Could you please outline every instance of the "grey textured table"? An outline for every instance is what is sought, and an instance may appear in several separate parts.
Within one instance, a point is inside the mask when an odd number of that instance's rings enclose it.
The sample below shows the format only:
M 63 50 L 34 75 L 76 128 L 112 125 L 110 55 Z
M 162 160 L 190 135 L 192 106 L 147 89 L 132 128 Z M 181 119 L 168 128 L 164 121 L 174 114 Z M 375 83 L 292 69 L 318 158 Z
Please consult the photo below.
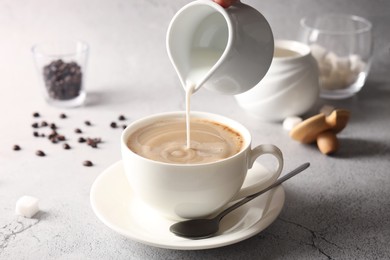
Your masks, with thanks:
M 269 20 L 277 38 L 295 39 L 299 17 L 309 13 L 330 12 L 347 12 L 365 16 L 374 22 L 375 53 L 372 71 L 364 89 L 354 97 L 340 101 L 320 100 L 308 115 L 315 113 L 324 103 L 352 111 L 350 123 L 340 135 L 341 148 L 335 156 L 322 156 L 314 146 L 305 146 L 292 141 L 279 123 L 257 122 L 239 108 L 232 97 L 218 95 L 202 90 L 194 96 L 193 109 L 217 113 L 236 119 L 248 127 L 253 134 L 255 144 L 270 142 L 282 148 L 285 158 L 285 169 L 290 169 L 307 160 L 312 164 L 308 171 L 285 184 L 286 200 L 281 214 L 266 230 L 242 242 L 217 249 L 189 251 L 161 249 L 135 242 L 114 232 L 97 219 L 90 206 L 89 194 L 92 183 L 103 170 L 120 159 L 119 143 L 120 129 L 112 129 L 109 124 L 123 114 L 127 117 L 126 123 L 150 114 L 163 111 L 182 110 L 184 106 L 184 93 L 165 52 L 165 34 L 168 23 L 175 12 L 188 1 L 75 1 L 7 1 L 0 1 L 0 91 L 0 259 L 248 259 L 385 259 L 390 257 L 390 133 L 390 57 L 389 52 L 390 34 L 387 27 L 390 22 L 390 4 L 386 1 L 345 1 L 341 3 L 303 0 L 285 1 L 247 1 L 264 13 Z M 33 43 L 56 38 L 81 38 L 89 43 L 91 48 L 87 78 L 88 99 L 85 107 L 65 110 L 50 107 L 42 100 L 37 77 L 30 53 L 30 47 Z M 33 138 L 31 124 L 41 120 L 55 122 L 73 148 L 67 151 L 43 138 Z M 16 216 L 14 212 L 16 199 L 24 195 L 31 195 L 40 199 L 41 210 L 32 220 Z M 78 135 L 73 130 L 81 127 L 86 137 L 102 137 L 103 141 L 97 150 L 77 142 Z M 39 148 L 47 153 L 47 157 L 36 157 L 35 152 Z M 94 162 L 94 167 L 83 167 L 82 162 L 87 159 Z M 12 151 L 13 144 L 20 144 L 22 151 Z M 41 112 L 41 119 L 31 117 L 34 111 Z M 91 120 L 93 127 L 84 126 L 84 120 Z M 59 114 L 65 112 L 68 119 L 60 119 Z

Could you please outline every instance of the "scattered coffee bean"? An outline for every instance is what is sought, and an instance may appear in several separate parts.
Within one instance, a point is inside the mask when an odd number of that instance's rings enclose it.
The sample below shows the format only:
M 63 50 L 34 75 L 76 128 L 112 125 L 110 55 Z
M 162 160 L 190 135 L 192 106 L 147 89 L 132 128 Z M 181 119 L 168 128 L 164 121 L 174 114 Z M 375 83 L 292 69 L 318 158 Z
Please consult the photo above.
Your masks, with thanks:
M 48 139 L 54 144 L 55 144 L 61 141 L 65 141 L 66 139 L 66 137 L 65 136 L 60 134 L 55 130 L 54 130 L 49 134 Z
M 34 122 L 32 125 L 33 128 L 47 127 L 48 125 L 52 129 L 52 133 L 48 134 L 39 133 L 39 131 L 34 131 L 32 136 L 39 137 L 43 137 L 47 136 L 50 141 L 55 144 L 56 143 L 68 140 L 65 136 L 58 133 L 56 123 L 51 123 L 43 120 L 40 122 Z M 93 148 L 98 148 L 98 144 L 102 142 L 101 138 L 91 138 L 79 137 L 78 140 L 79 143 L 85 143 Z M 111 128 L 121 128 L 125 129 L 128 125 L 122 123 L 122 124 L 112 121 L 110 124 Z M 66 150 L 73 149 L 69 144 L 64 142 L 62 145 L 63 149 Z M 41 150 L 37 150 L 35 153 L 36 155 L 42 157 L 47 155 Z M 88 167 L 93 166 L 92 162 L 88 160 L 83 162 L 83 165 Z M 119 121 L 124 121 L 128 119 L 123 115 L 119 115 L 118 118 Z M 75 128 L 74 132 L 78 134 L 84 133 L 80 128 Z M 87 126 L 92 126 L 91 121 L 85 119 L 84 124 Z M 64 113 L 62 113 L 58 116 L 63 119 L 68 118 L 68 116 Z M 14 145 L 12 149 L 16 151 L 21 149 L 19 145 Z M 40 114 L 36 112 L 37 113 L 33 113 L 33 117 L 40 117 Z
M 87 138 L 87 144 L 90 145 L 94 143 L 93 139 L 89 138 Z
M 39 150 L 37 150 L 36 153 L 36 155 L 42 157 L 46 155 L 43 151 Z
M 82 74 L 81 67 L 75 62 L 65 62 L 60 59 L 52 61 L 49 65 L 44 66 L 43 70 L 43 74 L 47 90 L 50 97 L 54 99 L 63 100 L 67 100 L 75 98 L 80 94 L 82 82 Z
M 49 134 L 48 139 L 51 139 L 49 140 L 56 138 L 56 136 L 59 134 L 54 130 L 53 129 L 52 133 Z
M 93 166 L 93 163 L 91 161 L 87 160 L 83 162 L 83 164 L 84 166 L 89 167 Z
M 86 139 L 82 137 L 79 137 L 78 140 L 79 143 L 83 143 L 86 142 Z
M 86 140 L 88 145 L 94 148 L 97 148 L 99 143 L 101 143 L 101 138 L 87 138 L 87 140 Z
M 21 147 L 20 146 L 15 144 L 13 147 L 14 152 L 15 151 L 17 151 L 21 150 Z

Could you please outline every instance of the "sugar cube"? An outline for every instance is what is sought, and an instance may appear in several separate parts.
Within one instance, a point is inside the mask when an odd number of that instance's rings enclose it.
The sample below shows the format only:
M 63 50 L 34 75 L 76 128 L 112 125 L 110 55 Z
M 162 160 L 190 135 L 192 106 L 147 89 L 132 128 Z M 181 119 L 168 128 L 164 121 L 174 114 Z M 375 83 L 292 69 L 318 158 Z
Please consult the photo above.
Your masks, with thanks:
M 302 118 L 295 116 L 289 116 L 291 117 L 286 117 L 283 122 L 283 128 L 288 131 L 289 131 L 295 127 L 295 126 L 301 122 L 302 122 Z
M 39 210 L 38 203 L 39 200 L 37 198 L 30 196 L 21 196 L 16 203 L 16 207 L 15 212 L 18 216 L 19 215 L 29 218 L 30 218 L 36 214 Z
M 348 72 L 350 71 L 351 65 L 350 58 L 348 57 L 338 57 L 337 62 L 337 69 L 340 70 Z
M 330 52 L 325 56 L 324 61 L 328 63 L 332 66 L 332 69 L 337 69 L 337 65 L 339 58 L 334 52 Z
M 317 61 L 321 62 L 325 57 L 328 52 L 325 48 L 317 44 L 311 44 L 310 47 L 312 55 Z
M 351 66 L 350 65 L 351 71 L 352 71 L 356 74 L 357 74 L 364 70 L 366 65 L 364 61 L 363 61 L 359 55 L 354 54 L 349 57 Z
M 320 110 L 319 112 L 327 116 L 331 114 L 335 109 L 336 108 L 330 105 L 323 105 Z

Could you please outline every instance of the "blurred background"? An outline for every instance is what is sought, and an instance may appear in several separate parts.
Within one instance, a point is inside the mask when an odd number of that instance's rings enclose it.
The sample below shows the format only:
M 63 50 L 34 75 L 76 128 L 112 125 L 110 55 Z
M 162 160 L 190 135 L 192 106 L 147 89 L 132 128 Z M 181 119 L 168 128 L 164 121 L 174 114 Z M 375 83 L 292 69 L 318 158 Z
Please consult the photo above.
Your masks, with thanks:
M 0 86 L 12 98 L 24 98 L 30 100 L 41 94 L 37 91 L 26 97 L 21 96 L 19 91 L 9 91 L 10 89 L 24 91 L 39 84 L 31 55 L 31 45 L 42 41 L 62 39 L 80 39 L 90 43 L 90 57 L 88 62 L 86 87 L 89 92 L 94 92 L 109 88 L 120 91 L 121 88 L 133 87 L 146 88 L 151 85 L 174 85 L 180 89 L 179 82 L 167 56 L 165 42 L 165 36 L 168 25 L 176 11 L 190 1 L 186 0 L 109 0 L 61 0 L 0 0 L 0 78 L 8 84 Z M 369 80 L 381 81 L 389 79 L 375 77 L 381 71 L 389 71 L 390 57 L 390 1 L 386 0 L 248 0 L 243 2 L 255 7 L 267 18 L 273 30 L 276 39 L 297 39 L 300 18 L 310 14 L 333 13 L 344 13 L 362 16 L 372 21 L 374 40 L 374 60 Z

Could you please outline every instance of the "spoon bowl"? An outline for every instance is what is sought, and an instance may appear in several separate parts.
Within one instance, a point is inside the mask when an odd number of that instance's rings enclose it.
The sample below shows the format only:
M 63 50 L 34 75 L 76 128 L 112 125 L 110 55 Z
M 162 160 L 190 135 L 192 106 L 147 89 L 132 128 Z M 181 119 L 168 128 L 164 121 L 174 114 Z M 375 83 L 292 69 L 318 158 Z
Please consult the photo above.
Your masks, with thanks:
M 309 167 L 311 163 L 305 163 L 292 171 L 280 178 L 275 182 L 268 187 L 261 191 L 244 198 L 239 201 L 231 206 L 227 208 L 220 213 L 214 217 L 209 219 L 193 219 L 179 222 L 170 226 L 170 231 L 176 235 L 182 237 L 193 239 L 202 239 L 210 237 L 217 233 L 219 229 L 219 224 L 222 218 L 232 211 L 255 198 L 276 187 L 285 181 L 296 175 Z

